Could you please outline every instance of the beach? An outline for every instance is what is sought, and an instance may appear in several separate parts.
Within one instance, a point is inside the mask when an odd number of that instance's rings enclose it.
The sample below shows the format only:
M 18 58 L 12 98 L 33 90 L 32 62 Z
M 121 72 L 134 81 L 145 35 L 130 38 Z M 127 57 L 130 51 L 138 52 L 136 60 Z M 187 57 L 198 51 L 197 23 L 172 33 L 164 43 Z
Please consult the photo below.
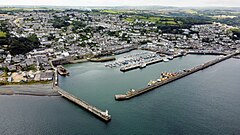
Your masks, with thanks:
M 48 84 L 41 84 L 25 85 L 6 85 L 0 86 L 0 95 L 24 95 L 41 96 L 59 96 L 58 92 L 53 89 L 52 87 L 52 83 Z

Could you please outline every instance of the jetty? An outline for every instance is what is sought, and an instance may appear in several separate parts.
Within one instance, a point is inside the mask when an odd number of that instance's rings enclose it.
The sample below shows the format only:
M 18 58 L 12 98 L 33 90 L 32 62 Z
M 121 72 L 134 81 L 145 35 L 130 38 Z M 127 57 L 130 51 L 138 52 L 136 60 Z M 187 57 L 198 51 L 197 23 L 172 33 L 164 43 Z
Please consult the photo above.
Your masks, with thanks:
M 240 55 L 236 55 L 238 56 L 234 56 L 233 58 L 238 59 L 240 59 Z
M 132 70 L 137 68 L 141 68 L 142 65 L 146 65 L 146 66 L 160 62 L 161 62 L 164 60 L 160 58 L 156 58 L 158 59 L 154 59 L 149 61 L 144 62 L 131 65 L 130 65 L 123 67 L 120 68 L 120 71 L 124 72 Z
M 223 52 L 216 51 L 212 50 L 191 50 L 186 53 L 188 54 L 201 55 L 227 55 L 227 53 Z
M 106 121 L 107 122 L 111 120 L 111 115 L 108 114 L 108 110 L 104 111 L 101 110 L 93 106 L 82 100 L 67 92 L 61 89 L 57 86 L 54 88 L 56 88 L 59 94 L 63 97 L 76 104 L 77 105 L 78 105 L 90 112 L 102 120 Z
M 227 55 L 227 53 L 215 51 L 203 50 L 189 50 L 191 51 L 178 53 L 177 54 L 160 51 L 155 52 L 161 56 L 161 54 L 165 55 L 169 56 L 164 59 L 168 60 L 170 60 L 180 57 L 185 56 L 189 54 L 198 55 Z M 146 66 L 157 63 L 165 61 L 163 59 L 159 58 L 149 61 L 140 62 L 135 64 L 131 64 L 120 68 L 120 71 L 125 72 L 139 68 L 143 67 L 142 66 L 142 65 L 146 65 Z M 236 58 L 238 58 L 237 56 Z
M 145 87 L 147 88 L 138 89 L 140 90 L 135 90 L 133 89 L 129 91 L 125 94 L 123 94 L 115 95 L 115 100 L 127 100 L 140 95 L 155 89 L 161 86 L 169 83 L 184 77 L 194 73 L 200 70 L 202 70 L 209 67 L 214 65 L 218 63 L 228 59 L 240 53 L 238 52 L 230 54 L 229 54 L 225 56 L 220 57 L 213 60 L 200 65 L 193 68 L 192 69 L 184 70 L 185 71 L 181 73 L 173 77 L 172 77 L 160 82 L 156 82 L 156 83 L 150 86 Z
M 105 112 L 99 109 L 98 108 L 91 105 L 85 101 L 84 101 L 81 99 L 65 91 L 59 87 L 58 86 L 58 79 L 57 68 L 53 67 L 55 70 L 55 72 L 53 82 L 53 89 L 59 93 L 60 95 L 66 99 L 67 99 L 73 103 L 74 103 L 79 106 L 83 108 L 93 114 L 100 119 L 106 122 L 109 122 L 111 119 L 111 115 L 108 114 L 108 110 L 105 111 Z
M 158 58 L 154 58 L 150 60 L 141 62 L 135 64 L 131 64 L 120 68 L 120 71 L 125 72 L 139 68 L 141 69 L 141 67 L 142 69 L 144 64 L 144 67 L 147 66 L 157 63 L 159 63 L 165 61 L 161 58 L 157 57 Z M 169 57 L 165 59 L 171 60 L 175 58 L 181 57 L 185 55 L 184 54 L 178 53 L 179 54 L 175 54 L 171 56 L 172 58 L 170 59 Z

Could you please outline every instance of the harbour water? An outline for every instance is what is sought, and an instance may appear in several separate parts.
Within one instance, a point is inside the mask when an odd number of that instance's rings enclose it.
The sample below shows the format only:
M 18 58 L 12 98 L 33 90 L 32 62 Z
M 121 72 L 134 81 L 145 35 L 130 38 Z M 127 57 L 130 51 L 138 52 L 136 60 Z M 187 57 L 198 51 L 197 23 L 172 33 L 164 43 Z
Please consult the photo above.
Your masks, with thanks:
M 181 79 L 135 98 L 127 101 L 114 101 L 114 94 L 124 93 L 130 89 L 138 89 L 146 86 L 149 80 L 156 80 L 159 76 L 161 72 L 174 72 L 192 67 L 198 65 L 215 58 L 216 56 L 189 55 L 184 57 L 175 59 L 166 63 L 160 63 L 148 66 L 142 70 L 138 69 L 124 73 L 117 68 L 108 68 L 104 67 L 104 63 L 84 63 L 64 66 L 70 71 L 70 77 L 60 77 L 60 87 L 72 94 L 103 110 L 108 109 L 112 117 L 111 122 L 106 123 L 98 119 L 93 115 L 83 109 L 60 97 L 42 97 L 20 96 L 0 96 L 0 135 L 29 134 L 115 134 L 179 134 L 240 134 L 240 116 L 239 118 L 240 110 L 240 86 L 239 82 L 240 74 L 240 60 L 236 59 L 230 59 Z M 122 57 L 127 54 L 117 56 L 117 58 Z

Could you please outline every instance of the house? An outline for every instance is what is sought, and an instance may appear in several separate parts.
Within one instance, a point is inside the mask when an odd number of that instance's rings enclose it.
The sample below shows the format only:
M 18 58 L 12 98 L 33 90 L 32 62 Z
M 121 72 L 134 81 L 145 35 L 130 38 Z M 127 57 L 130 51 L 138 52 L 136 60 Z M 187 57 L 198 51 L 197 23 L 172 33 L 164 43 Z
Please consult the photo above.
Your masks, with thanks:
M 30 59 L 26 59 L 25 62 L 27 66 L 33 65 L 34 63 L 34 59 L 32 58 Z
M 11 63 L 12 57 L 10 54 L 8 54 L 4 62 L 5 63 Z
M 0 49 L 0 54 L 4 54 L 4 50 L 2 49 Z
M 10 82 L 14 81 L 13 80 L 13 78 L 12 77 L 8 77 L 7 81 Z
M 22 62 L 20 61 L 24 60 L 24 56 L 22 55 L 17 55 L 14 57 L 12 57 L 12 62 L 17 63 Z
M 49 64 L 45 66 L 43 66 L 44 71 L 45 70 L 51 70 L 52 68 Z
M 26 63 L 23 63 L 23 62 L 19 64 L 22 68 L 26 68 L 27 67 Z
M 8 66 L 10 64 L 4 63 L 0 63 L 0 68 L 4 68 Z
M 0 76 L 3 75 L 4 72 L 0 70 Z
M 53 75 L 54 75 L 52 71 L 48 71 L 44 72 L 41 72 L 40 75 L 40 80 L 43 81 L 49 81 L 53 79 Z
M 10 72 L 13 72 L 17 70 L 15 69 L 17 69 L 15 65 L 11 65 L 7 66 L 7 67 Z

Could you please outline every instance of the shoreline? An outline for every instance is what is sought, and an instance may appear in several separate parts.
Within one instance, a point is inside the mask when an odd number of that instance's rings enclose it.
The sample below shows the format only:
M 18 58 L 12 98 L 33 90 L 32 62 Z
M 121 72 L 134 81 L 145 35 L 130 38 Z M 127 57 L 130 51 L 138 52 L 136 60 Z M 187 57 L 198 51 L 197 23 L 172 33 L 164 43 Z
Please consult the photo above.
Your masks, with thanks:
M 9 83 L 9 82 L 0 83 L 0 95 L 19 95 L 38 96 L 60 96 L 60 94 L 55 90 L 54 89 L 54 80 L 50 81 L 40 81 L 34 82 L 36 81 L 24 82 L 13 82 Z M 89 62 L 101 62 L 116 59 L 115 57 L 99 57 L 101 58 L 87 59 L 80 59 L 71 61 L 71 63 L 65 64 L 63 65 L 74 64 Z M 240 55 L 237 55 L 232 58 L 236 57 L 239 58 Z M 19 90 L 20 87 L 23 90 Z M 38 89 L 41 88 L 41 90 L 35 90 Z M 192 54 L 195 55 L 197 54 Z
M 50 84 L 54 81 L 32 81 L 28 82 L 0 82 L 0 87 L 3 86 L 9 86 L 14 85 L 12 86 L 17 85 L 30 85 L 45 84 Z
M 69 61 L 69 64 L 73 64 L 82 63 L 88 62 L 88 60 L 86 59 L 79 59 L 75 60 Z M 66 65 L 65 63 L 64 65 Z
M 115 57 L 100 57 L 98 58 L 90 58 L 89 61 L 92 62 L 105 62 L 117 60 L 116 59 Z
M 25 84 L 27 85 L 6 85 L 0 86 L 0 95 L 19 95 L 36 96 L 60 96 L 60 95 L 57 91 L 53 89 L 52 84 L 33 84 L 29 85 Z

